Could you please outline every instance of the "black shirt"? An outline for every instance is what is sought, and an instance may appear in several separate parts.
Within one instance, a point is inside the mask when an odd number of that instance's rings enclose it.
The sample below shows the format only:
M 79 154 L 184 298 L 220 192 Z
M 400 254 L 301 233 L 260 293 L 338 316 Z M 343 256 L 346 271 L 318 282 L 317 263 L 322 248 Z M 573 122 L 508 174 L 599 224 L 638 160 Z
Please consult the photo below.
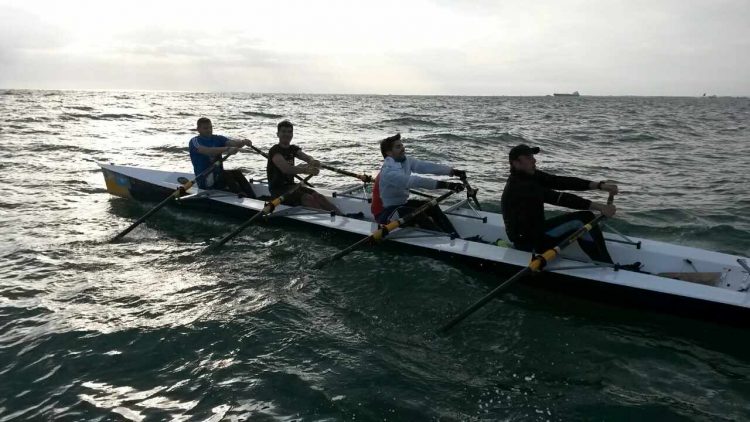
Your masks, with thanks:
M 590 181 L 574 177 L 567 177 L 557 176 L 537 170 L 533 175 L 513 170 L 507 180 L 501 199 L 502 214 L 505 225 L 505 229 L 511 242 L 520 247 L 534 248 L 541 244 L 544 233 L 544 203 L 580 210 L 586 210 L 590 208 L 591 201 L 572 194 L 560 192 L 552 189 L 582 191 L 590 189 Z
M 289 147 L 285 148 L 278 144 L 270 148 L 268 155 L 267 170 L 268 187 L 273 196 L 278 196 L 286 192 L 290 186 L 295 184 L 294 179 L 294 175 L 288 175 L 283 173 L 272 161 L 273 157 L 277 154 L 281 154 L 284 159 L 288 162 L 290 166 L 295 166 L 295 157 L 302 149 L 295 145 L 289 145 Z

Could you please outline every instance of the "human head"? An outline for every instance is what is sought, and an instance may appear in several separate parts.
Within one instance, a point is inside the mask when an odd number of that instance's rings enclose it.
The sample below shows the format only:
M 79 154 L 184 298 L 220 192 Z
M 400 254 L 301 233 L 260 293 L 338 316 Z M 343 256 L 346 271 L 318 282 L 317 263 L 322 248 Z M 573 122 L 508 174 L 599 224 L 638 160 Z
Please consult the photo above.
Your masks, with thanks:
M 211 120 L 205 117 L 200 117 L 197 121 L 196 129 L 201 136 L 212 136 L 212 124 Z
M 293 125 L 289 120 L 284 120 L 279 122 L 277 126 L 277 134 L 280 143 L 286 146 L 289 145 L 293 137 Z
M 536 167 L 536 161 L 533 155 L 540 152 L 540 147 L 530 147 L 524 144 L 519 144 L 511 149 L 509 153 L 509 162 L 511 167 L 511 171 L 518 171 L 530 174 L 534 174 Z
M 405 147 L 401 141 L 401 136 L 398 132 L 396 135 L 383 139 L 380 143 L 381 152 L 384 158 L 391 156 L 395 161 L 403 160 L 406 155 Z

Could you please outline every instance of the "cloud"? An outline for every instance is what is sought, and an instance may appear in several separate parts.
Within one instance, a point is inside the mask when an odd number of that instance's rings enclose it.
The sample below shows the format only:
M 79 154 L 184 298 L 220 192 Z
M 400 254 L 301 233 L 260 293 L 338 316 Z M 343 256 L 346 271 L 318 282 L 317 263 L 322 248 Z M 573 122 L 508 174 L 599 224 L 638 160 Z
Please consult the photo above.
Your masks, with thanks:
M 693 95 L 704 92 L 747 95 L 750 91 L 750 25 L 750 2 L 724 0 L 688 3 L 669 0 L 654 3 L 641 0 L 625 1 L 476 1 L 470 2 L 432 1 L 361 3 L 334 0 L 324 3 L 285 0 L 271 4 L 238 4 L 220 0 L 208 8 L 196 1 L 154 3 L 147 14 L 143 8 L 123 4 L 67 2 L 63 4 L 38 0 L 12 7 L 0 6 L 0 87 L 123 89 L 211 90 L 270 92 L 514 95 L 578 90 L 585 94 Z

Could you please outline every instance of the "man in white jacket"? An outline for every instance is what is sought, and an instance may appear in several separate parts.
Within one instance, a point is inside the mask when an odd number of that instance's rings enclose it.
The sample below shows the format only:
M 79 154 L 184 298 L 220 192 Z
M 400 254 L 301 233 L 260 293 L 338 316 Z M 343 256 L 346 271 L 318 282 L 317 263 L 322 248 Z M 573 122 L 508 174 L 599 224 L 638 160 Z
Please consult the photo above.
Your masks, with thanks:
M 426 201 L 409 200 L 409 189 L 413 188 L 434 189 L 450 189 L 456 191 L 464 190 L 463 184 L 442 181 L 414 175 L 411 173 L 457 176 L 465 179 L 466 172 L 451 167 L 420 160 L 406 156 L 406 150 L 401 140 L 400 133 L 381 141 L 380 146 L 382 154 L 385 158 L 379 174 L 376 178 L 373 190 L 372 212 L 378 222 L 383 224 L 394 219 L 407 214 L 424 203 Z M 432 229 L 436 229 L 453 234 L 457 234 L 451 223 L 438 207 L 433 207 L 424 214 L 428 217 L 418 222 L 421 227 Z

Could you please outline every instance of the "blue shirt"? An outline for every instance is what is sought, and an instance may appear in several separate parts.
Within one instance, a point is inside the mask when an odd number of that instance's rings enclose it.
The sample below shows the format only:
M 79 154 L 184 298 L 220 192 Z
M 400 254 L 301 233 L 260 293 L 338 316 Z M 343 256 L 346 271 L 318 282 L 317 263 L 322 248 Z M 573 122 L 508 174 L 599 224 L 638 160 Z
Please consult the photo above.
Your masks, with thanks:
M 189 143 L 189 151 L 194 170 L 194 174 L 197 176 L 208 169 L 214 162 L 214 157 L 199 153 L 197 149 L 199 146 L 204 147 L 225 147 L 229 139 L 223 136 L 218 135 L 204 136 L 199 135 L 191 139 Z M 222 165 L 218 165 L 213 171 L 206 175 L 197 179 L 198 186 L 202 189 L 211 188 L 218 179 L 223 169 Z

